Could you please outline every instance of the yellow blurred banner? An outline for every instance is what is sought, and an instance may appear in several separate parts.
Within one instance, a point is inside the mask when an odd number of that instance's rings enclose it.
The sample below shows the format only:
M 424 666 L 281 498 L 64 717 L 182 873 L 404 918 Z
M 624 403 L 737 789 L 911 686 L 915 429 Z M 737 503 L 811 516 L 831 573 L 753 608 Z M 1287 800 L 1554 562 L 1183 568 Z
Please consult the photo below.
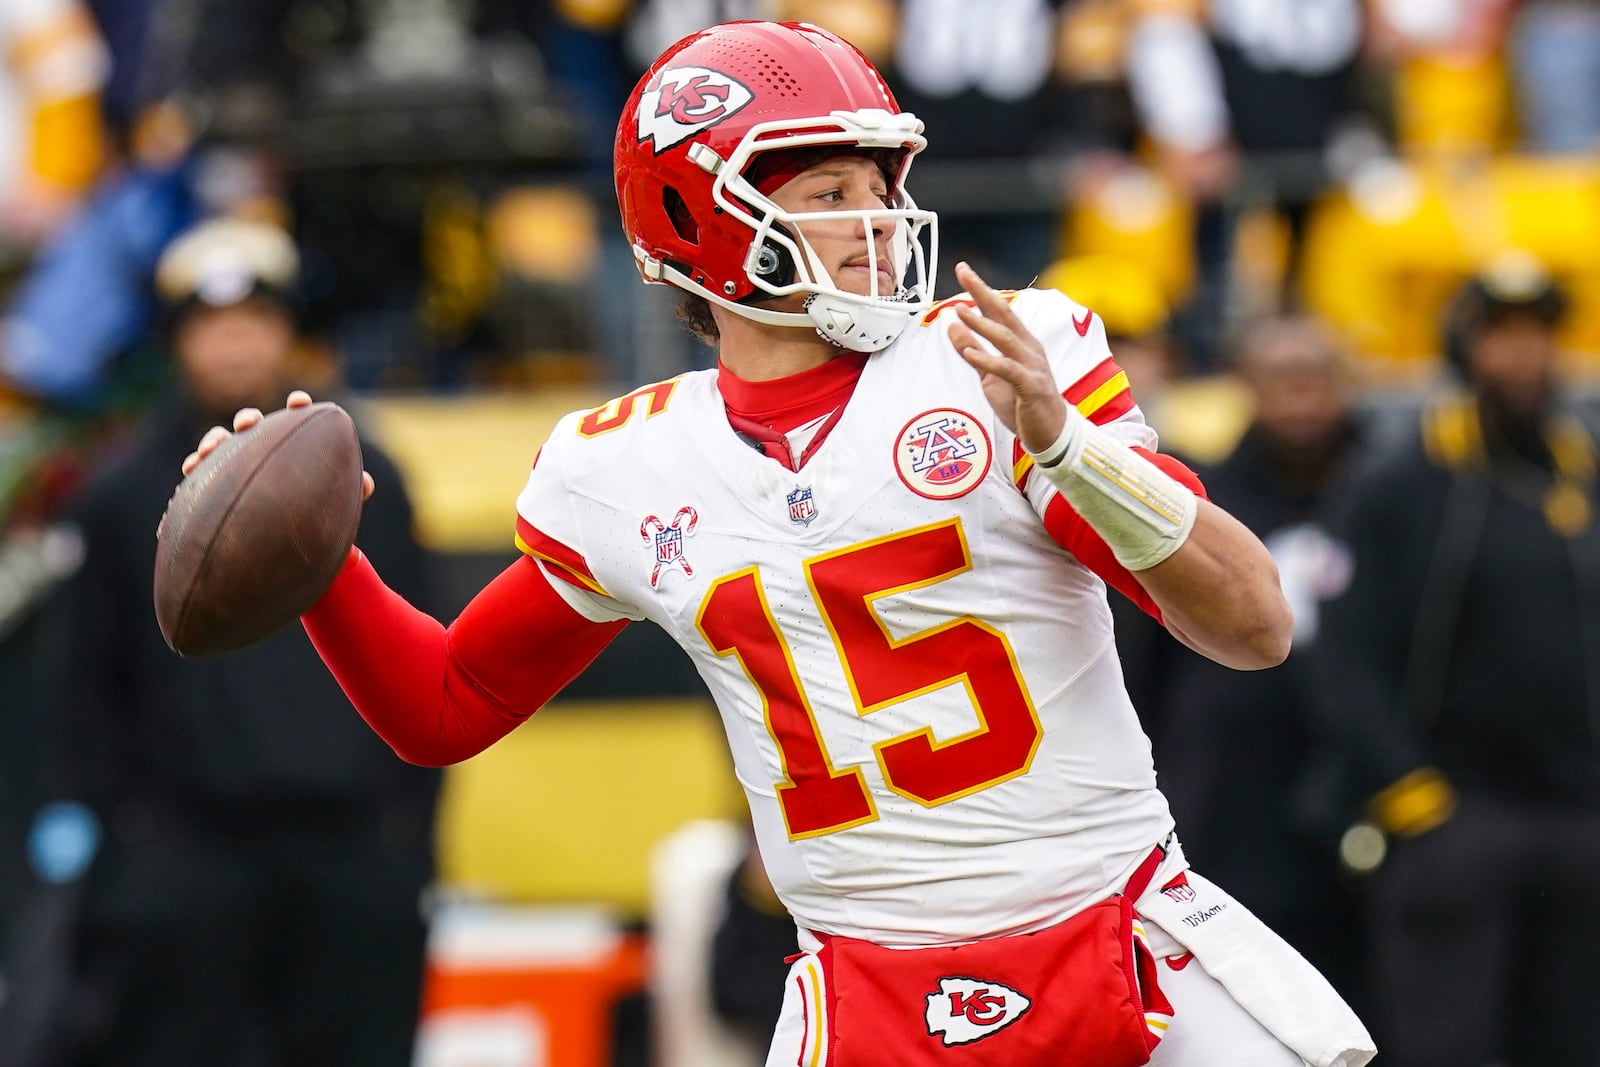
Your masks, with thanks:
M 629 917 L 643 918 L 649 902 L 649 853 L 661 839 L 692 819 L 744 817 L 744 801 L 736 783 L 718 715 L 708 701 L 678 699 L 605 702 L 556 702 L 484 753 L 448 770 L 438 826 L 442 889 L 505 901 L 545 903 L 592 902 L 608 904 Z

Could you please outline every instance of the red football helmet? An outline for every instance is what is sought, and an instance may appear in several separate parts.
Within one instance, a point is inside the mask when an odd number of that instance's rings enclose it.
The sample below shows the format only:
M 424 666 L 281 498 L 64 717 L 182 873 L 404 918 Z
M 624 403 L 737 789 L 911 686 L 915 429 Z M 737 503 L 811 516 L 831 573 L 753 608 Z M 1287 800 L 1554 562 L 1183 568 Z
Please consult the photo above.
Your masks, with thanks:
M 925 146 L 920 119 L 900 111 L 881 75 L 855 47 L 826 30 L 805 23 L 729 22 L 687 37 L 669 48 L 642 77 L 623 110 L 615 145 L 615 177 L 623 224 L 646 282 L 670 282 L 757 322 L 814 327 L 828 340 L 855 351 L 876 351 L 893 341 L 913 317 L 929 307 L 937 244 L 935 215 L 917 209 L 904 185 L 911 160 Z M 891 205 L 878 210 L 790 214 L 777 207 L 749 178 L 762 152 L 834 145 L 860 149 L 889 162 Z M 861 219 L 869 232 L 875 224 L 892 226 L 891 267 L 901 286 L 893 293 L 877 292 L 876 248 L 867 241 L 872 292 L 866 296 L 841 290 L 793 222 L 800 219 Z M 803 312 L 783 312 L 760 306 L 768 298 L 808 293 Z

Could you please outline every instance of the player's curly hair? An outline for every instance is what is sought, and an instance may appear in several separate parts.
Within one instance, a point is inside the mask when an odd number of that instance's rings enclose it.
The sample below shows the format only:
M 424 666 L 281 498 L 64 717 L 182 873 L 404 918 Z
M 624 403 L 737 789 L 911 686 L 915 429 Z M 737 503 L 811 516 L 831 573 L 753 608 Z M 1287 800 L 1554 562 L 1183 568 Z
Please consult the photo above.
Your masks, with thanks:
M 693 292 L 683 292 L 675 310 L 678 317 L 696 338 L 710 347 L 716 348 L 720 341 L 720 333 L 712 313 L 710 303 L 703 297 Z

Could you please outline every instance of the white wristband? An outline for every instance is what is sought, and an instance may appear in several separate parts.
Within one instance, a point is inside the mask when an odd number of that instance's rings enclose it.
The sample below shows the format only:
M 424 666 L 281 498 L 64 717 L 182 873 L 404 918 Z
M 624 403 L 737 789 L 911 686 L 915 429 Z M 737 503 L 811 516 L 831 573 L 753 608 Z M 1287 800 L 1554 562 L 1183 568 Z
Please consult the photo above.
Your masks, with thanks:
M 1118 562 L 1131 571 L 1147 570 L 1169 557 L 1186 541 L 1197 517 L 1198 497 L 1155 464 L 1118 441 L 1069 405 L 1066 422 L 1056 441 L 1039 453 L 1029 452 L 1039 470 L 1111 548 Z

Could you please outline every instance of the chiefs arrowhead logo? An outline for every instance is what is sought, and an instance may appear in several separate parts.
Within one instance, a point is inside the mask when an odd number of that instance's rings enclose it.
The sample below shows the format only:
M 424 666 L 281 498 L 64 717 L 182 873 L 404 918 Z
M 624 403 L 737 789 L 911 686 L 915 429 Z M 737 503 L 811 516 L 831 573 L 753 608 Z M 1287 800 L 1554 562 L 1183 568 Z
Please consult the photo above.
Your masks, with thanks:
M 940 979 L 938 991 L 928 994 L 925 1017 L 929 1036 L 942 1036 L 944 1046 L 967 1044 L 988 1037 L 1016 1021 L 1031 1008 L 1031 1000 L 1016 990 L 996 982 L 957 976 L 947 976 Z
M 745 107 L 753 98 L 752 92 L 744 85 L 721 72 L 699 67 L 687 66 L 662 70 L 642 94 L 638 105 L 638 141 L 650 140 L 656 154 L 721 121 Z

